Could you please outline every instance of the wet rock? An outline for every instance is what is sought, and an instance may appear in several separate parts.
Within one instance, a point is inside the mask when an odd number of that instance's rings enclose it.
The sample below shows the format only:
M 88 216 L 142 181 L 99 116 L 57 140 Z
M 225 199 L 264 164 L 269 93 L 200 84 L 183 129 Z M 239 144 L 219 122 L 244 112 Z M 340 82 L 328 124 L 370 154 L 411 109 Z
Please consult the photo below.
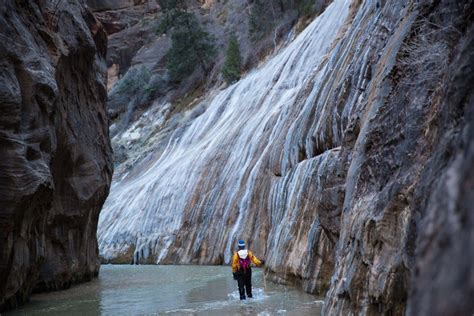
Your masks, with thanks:
M 0 47 L 2 72 L 0 78 L 0 149 L 2 159 L 0 163 L 0 311 L 23 304 L 33 291 L 55 290 L 69 287 L 73 283 L 89 280 L 99 272 L 99 264 L 96 231 L 98 215 L 109 190 L 112 172 L 111 149 L 108 134 L 108 119 L 105 109 L 106 93 L 105 58 L 107 39 L 102 27 L 92 14 L 79 3 L 46 1 L 4 1 L 0 10 L 0 33 L 3 43 Z
M 420 186 L 414 192 L 414 199 L 419 207 L 421 220 L 417 224 L 415 251 L 416 260 L 412 269 L 412 279 L 409 294 L 408 315 L 458 315 L 469 314 L 473 311 L 474 279 L 472 264 L 474 257 L 474 236 L 473 232 L 474 222 L 473 214 L 474 192 L 474 97 L 472 89 L 474 82 L 474 55 L 472 49 L 474 42 L 474 31 L 472 23 L 466 30 L 467 35 L 458 42 L 452 64 L 448 67 L 443 96 L 438 99 L 436 105 L 441 110 L 434 112 L 429 125 L 430 141 L 433 151 L 421 176 Z M 461 20 L 460 25 L 466 22 Z
M 467 207 L 467 197 L 458 192 L 473 192 L 472 184 L 460 176 L 461 169 L 472 167 L 472 158 L 469 153 L 473 146 L 472 129 L 472 91 L 466 86 L 472 86 L 472 53 L 464 49 L 473 39 L 472 24 L 467 7 L 446 1 L 437 3 L 406 4 L 407 12 L 401 15 L 401 20 L 381 19 L 379 24 L 391 31 L 375 65 L 372 80 L 366 90 L 370 98 L 362 116 L 360 131 L 352 150 L 346 181 L 346 192 L 341 217 L 340 236 L 335 254 L 336 260 L 335 270 L 324 308 L 326 314 L 344 314 L 353 312 L 371 315 L 387 314 L 402 315 L 455 315 L 469 312 L 473 307 L 469 298 L 474 288 L 472 269 L 467 267 L 473 255 L 466 248 L 463 256 L 459 247 L 471 242 L 474 227 L 463 210 Z M 394 17 L 397 4 L 389 3 L 380 8 L 383 16 Z M 455 239 L 458 246 L 443 248 L 442 243 Z M 454 261 L 462 276 L 452 271 Z M 454 57 L 447 63 L 450 54 Z
M 115 190 L 105 208 L 99 227 L 101 253 L 105 260 L 111 262 L 128 252 L 133 243 L 135 250 L 133 261 L 141 263 L 153 262 L 172 263 L 220 263 L 229 261 L 238 236 L 248 239 L 256 253 L 263 255 L 267 249 L 269 266 L 282 271 L 291 263 L 294 280 L 304 275 L 303 286 L 313 292 L 322 292 L 328 287 L 332 268 L 330 260 L 338 233 L 339 206 L 343 201 L 344 184 L 337 164 L 330 163 L 305 180 L 306 173 L 340 154 L 341 130 L 331 127 L 346 120 L 360 92 L 356 90 L 352 95 L 332 86 L 320 94 L 317 84 L 321 77 L 331 73 L 333 65 L 326 62 L 324 54 L 333 48 L 331 43 L 345 20 L 335 17 L 350 11 L 345 2 L 338 2 L 336 7 L 324 12 L 322 19 L 328 24 L 318 21 L 297 40 L 269 62 L 234 86 L 211 94 L 201 102 L 197 101 L 196 109 L 174 116 L 175 120 L 165 120 L 145 144 L 151 150 L 130 168 L 118 174 Z M 133 144 L 133 135 L 142 134 L 149 118 L 141 118 L 122 134 L 128 138 L 126 144 Z M 308 254 L 308 261 L 298 262 L 299 255 L 287 262 L 280 254 L 286 243 L 296 255 L 301 250 Z M 334 89 L 352 101 L 334 111 L 329 93 Z M 278 226 L 272 217 L 285 216 L 286 207 L 294 207 L 293 215 L 287 218 L 288 227 Z M 158 101 L 155 112 L 145 111 L 161 120 L 163 112 Z M 315 192 L 315 181 L 332 186 Z M 301 57 L 311 53 L 317 57 L 303 64 Z M 298 192 L 307 197 L 300 201 L 297 195 L 287 195 L 288 190 Z M 283 239 L 269 246 L 269 234 Z M 323 228 L 318 217 L 320 210 L 328 227 Z M 290 240 L 296 230 L 300 232 L 298 240 Z M 320 253 L 322 258 L 313 260 L 310 256 Z M 329 116 L 318 116 L 319 111 L 326 111 Z M 130 145 L 130 157 L 136 153 Z M 322 281 L 316 276 L 322 271 Z M 328 198 L 320 199 L 319 192 Z M 325 179 L 334 174 L 335 179 Z M 325 37 L 317 37 L 320 31 Z M 224 133 L 224 127 L 231 128 Z
M 472 90 L 472 1 L 351 1 L 337 0 L 292 43 L 237 83 L 225 89 L 213 91 L 195 103 L 200 112 L 191 110 L 162 121 L 165 102 L 155 101 L 146 118 L 139 118 L 124 131 L 133 163 L 117 177 L 110 197 L 101 216 L 99 227 L 100 252 L 106 261 L 123 260 L 125 256 L 137 263 L 183 263 L 212 264 L 229 263 L 237 239 L 245 238 L 255 253 L 267 259 L 267 275 L 276 281 L 296 285 L 311 293 L 326 294 L 324 310 L 327 315 L 350 314 L 428 315 L 463 314 L 472 312 L 473 275 L 471 246 L 474 226 L 470 212 L 472 196 L 473 99 Z M 161 121 L 154 132 L 146 131 L 146 151 L 137 151 L 132 142 L 140 143 L 144 124 L 148 126 L 154 116 Z

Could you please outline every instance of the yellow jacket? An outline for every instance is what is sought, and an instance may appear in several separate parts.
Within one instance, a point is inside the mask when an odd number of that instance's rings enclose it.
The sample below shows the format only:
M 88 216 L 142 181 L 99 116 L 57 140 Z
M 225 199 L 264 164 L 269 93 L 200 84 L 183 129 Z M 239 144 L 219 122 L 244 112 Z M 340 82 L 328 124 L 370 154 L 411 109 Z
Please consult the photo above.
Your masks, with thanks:
M 239 267 L 239 257 L 238 252 L 235 252 L 233 256 L 232 263 L 232 272 L 234 273 L 238 271 Z M 248 252 L 248 257 L 250 258 L 251 262 L 258 266 L 262 265 L 261 261 L 256 257 L 254 256 L 250 250 Z

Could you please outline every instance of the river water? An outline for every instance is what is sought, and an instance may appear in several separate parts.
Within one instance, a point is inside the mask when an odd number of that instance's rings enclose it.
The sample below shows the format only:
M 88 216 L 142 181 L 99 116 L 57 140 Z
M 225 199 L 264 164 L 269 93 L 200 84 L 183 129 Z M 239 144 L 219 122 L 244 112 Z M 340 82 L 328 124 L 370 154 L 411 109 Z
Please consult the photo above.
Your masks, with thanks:
M 240 302 L 236 282 L 232 278 L 230 267 L 216 266 L 201 266 L 119 265 L 103 265 L 99 277 L 90 282 L 75 286 L 68 290 L 33 295 L 29 304 L 7 315 L 319 315 L 322 305 L 321 299 L 298 290 L 264 280 L 262 269 L 253 269 L 253 290 L 254 298 Z

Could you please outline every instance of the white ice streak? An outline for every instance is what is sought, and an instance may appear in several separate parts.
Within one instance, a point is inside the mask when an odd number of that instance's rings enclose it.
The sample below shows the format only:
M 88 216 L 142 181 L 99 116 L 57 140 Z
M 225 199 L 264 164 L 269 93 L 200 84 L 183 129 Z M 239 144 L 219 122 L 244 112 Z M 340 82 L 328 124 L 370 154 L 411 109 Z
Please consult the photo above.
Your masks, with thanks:
M 216 228 L 228 234 L 219 240 L 228 250 L 232 248 L 238 231 L 242 229 L 243 219 L 251 207 L 251 197 L 255 194 L 257 181 L 262 175 L 262 169 L 269 169 L 269 160 L 278 161 L 279 173 L 284 175 L 299 162 L 298 151 L 293 139 L 301 144 L 308 156 L 315 152 L 315 144 L 309 137 L 324 138 L 320 135 L 312 136 L 310 130 L 302 131 L 295 123 L 307 117 L 309 109 L 319 105 L 314 104 L 323 72 L 330 71 L 323 62 L 330 47 L 347 16 L 350 0 L 336 0 L 289 45 L 260 68 L 250 73 L 240 81 L 217 94 L 209 103 L 207 110 L 190 123 L 177 129 L 163 152 L 156 161 L 149 162 L 134 174 L 114 183 L 109 197 L 100 216 L 98 230 L 100 253 L 106 258 L 112 258 L 127 251 L 129 244 L 135 247 L 135 259 L 153 256 L 157 262 L 164 258 L 183 222 L 183 215 L 196 218 L 202 212 L 209 213 L 203 219 L 210 222 L 213 215 L 218 214 L 221 227 Z M 297 100 L 307 88 L 311 89 L 303 102 Z M 224 227 L 229 218 L 238 218 L 230 222 L 233 227 Z M 313 125 L 313 132 L 324 133 L 324 129 L 318 129 Z M 230 252 L 225 254 L 225 261 L 229 261 Z M 333 122 L 336 135 L 339 129 Z M 284 231 L 275 231 L 278 237 Z M 316 120 L 316 124 L 324 124 Z

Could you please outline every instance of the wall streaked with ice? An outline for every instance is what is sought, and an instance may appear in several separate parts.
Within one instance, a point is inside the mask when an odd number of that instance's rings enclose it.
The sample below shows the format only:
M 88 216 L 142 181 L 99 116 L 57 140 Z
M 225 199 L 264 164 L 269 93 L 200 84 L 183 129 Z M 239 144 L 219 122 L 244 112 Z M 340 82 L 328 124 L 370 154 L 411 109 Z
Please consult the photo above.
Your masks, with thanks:
M 474 289 L 471 248 L 474 224 L 470 209 L 473 186 L 466 170 L 474 170 L 472 156 L 474 145 L 472 79 L 474 60 L 472 15 L 473 1 L 419 1 L 337 0 L 288 46 L 237 83 L 221 91 L 216 91 L 188 113 L 164 123 L 161 118 L 168 105 L 156 105 L 141 122 L 153 121 L 155 112 L 157 125 L 165 124 L 146 142 L 148 155 L 126 172 L 117 175 L 99 224 L 100 252 L 106 260 L 131 262 L 219 264 L 228 263 L 237 238 L 245 238 L 256 254 L 267 259 L 267 271 L 273 280 L 295 284 L 312 293 L 327 293 L 324 308 L 326 314 L 402 315 L 406 312 L 418 315 L 466 314 L 473 307 L 469 295 Z M 139 122 L 123 135 L 135 140 L 151 132 Z
M 272 201 L 283 190 L 292 190 L 296 183 L 288 182 L 287 176 L 305 160 L 314 160 L 322 164 L 327 155 L 319 156 L 322 152 L 339 145 L 344 119 L 321 94 L 320 86 L 327 83 L 322 81 L 333 65 L 327 61 L 329 52 L 334 49 L 336 36 L 347 19 L 350 1 L 336 1 L 289 45 L 258 69 L 253 71 L 240 81 L 204 102 L 209 104 L 204 112 L 189 123 L 176 129 L 159 157 L 136 167 L 133 173 L 115 182 L 100 218 L 99 229 L 100 253 L 107 260 L 133 252 L 135 262 L 229 262 L 236 238 L 247 238 L 255 250 L 262 255 L 266 252 L 267 238 L 273 226 L 269 219 Z M 351 111 L 352 103 L 347 103 L 343 115 L 347 116 Z M 322 116 L 322 111 L 331 114 Z

